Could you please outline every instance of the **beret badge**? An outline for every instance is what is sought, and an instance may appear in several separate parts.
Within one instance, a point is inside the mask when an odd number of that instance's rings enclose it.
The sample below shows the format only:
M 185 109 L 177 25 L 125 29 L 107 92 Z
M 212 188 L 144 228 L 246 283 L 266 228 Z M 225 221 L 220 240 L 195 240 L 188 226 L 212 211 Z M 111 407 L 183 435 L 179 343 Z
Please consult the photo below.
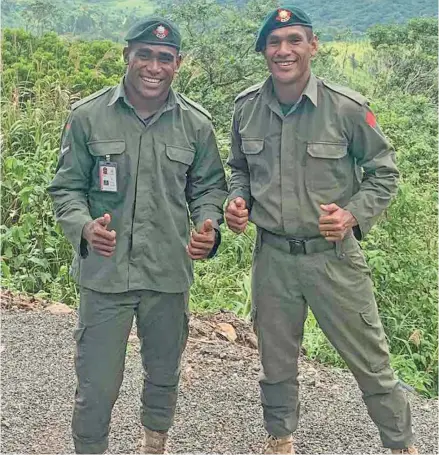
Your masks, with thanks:
M 283 9 L 279 9 L 278 12 L 276 19 L 276 20 L 281 22 L 284 23 L 289 21 L 292 15 L 292 14 L 289 10 Z
M 159 25 L 153 32 L 157 37 L 157 38 L 162 39 L 166 38 L 169 33 L 169 32 L 163 25 Z

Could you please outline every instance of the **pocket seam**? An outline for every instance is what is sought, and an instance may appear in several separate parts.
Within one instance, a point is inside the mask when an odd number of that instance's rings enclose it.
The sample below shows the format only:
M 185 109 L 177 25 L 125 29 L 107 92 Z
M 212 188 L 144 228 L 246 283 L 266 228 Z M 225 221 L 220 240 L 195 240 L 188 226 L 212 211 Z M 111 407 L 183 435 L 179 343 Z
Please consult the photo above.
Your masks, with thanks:
M 86 143 L 91 155 L 94 156 L 117 155 L 124 153 L 126 148 L 126 144 L 125 140 L 105 140 L 101 141 L 91 141 Z M 93 147 L 98 144 L 101 144 L 108 147 L 109 144 L 117 144 L 121 147 L 111 149 L 103 148 L 100 150 Z
M 255 155 L 260 154 L 264 147 L 264 139 L 256 138 L 244 138 L 246 139 L 242 139 L 242 152 L 246 155 Z M 253 147 L 250 146 L 250 143 L 252 143 Z M 246 148 L 246 145 L 250 147 L 251 148 Z
M 185 148 L 177 146 L 172 146 L 166 145 L 166 154 L 168 158 L 172 161 L 180 162 L 181 163 L 190 166 L 194 160 L 195 156 L 195 150 L 193 149 Z M 172 152 L 173 150 L 178 153 L 173 154 Z
M 308 156 L 309 154 L 312 158 L 321 159 L 331 159 L 335 160 L 344 158 L 348 152 L 348 144 L 343 142 L 338 143 L 326 142 L 309 142 L 306 149 Z M 322 149 L 321 153 L 312 146 L 324 146 L 320 148 Z M 338 151 L 337 155 L 330 153 L 331 148 L 337 152 Z M 333 147 L 337 145 L 337 148 Z

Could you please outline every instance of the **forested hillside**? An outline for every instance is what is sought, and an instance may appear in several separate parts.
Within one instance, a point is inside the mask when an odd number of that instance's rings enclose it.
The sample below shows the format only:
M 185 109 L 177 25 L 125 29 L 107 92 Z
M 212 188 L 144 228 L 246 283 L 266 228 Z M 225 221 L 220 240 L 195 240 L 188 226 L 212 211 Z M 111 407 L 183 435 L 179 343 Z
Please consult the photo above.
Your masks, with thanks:
M 187 3 L 187 0 L 66 0 L 2 0 L 2 19 L 3 27 L 21 27 L 36 33 L 48 31 L 91 39 L 105 38 L 120 41 L 123 37 L 124 33 L 137 18 L 161 8 L 172 10 L 174 5 L 178 7 Z M 419 0 L 415 2 L 408 0 L 352 0 L 348 2 L 341 0 L 328 1 L 324 0 L 314 0 L 308 1 L 298 0 L 293 3 L 308 11 L 322 39 L 330 40 L 347 31 L 358 37 L 363 36 L 367 28 L 377 24 L 403 23 L 414 17 L 437 17 L 437 2 L 433 0 Z M 244 6 L 249 5 L 250 9 L 260 9 L 263 13 L 280 2 L 272 0 L 259 1 L 249 0 L 210 0 L 211 6 L 217 3 L 236 7 L 238 13 L 244 16 L 248 13 Z
M 437 19 L 415 19 L 401 26 L 380 26 L 368 29 L 366 41 L 324 44 L 314 62 L 314 73 L 333 81 L 346 84 L 368 96 L 379 122 L 396 149 L 401 179 L 397 198 L 362 244 L 372 270 L 378 303 L 392 351 L 392 363 L 400 377 L 419 391 L 430 396 L 437 395 L 437 50 Z M 15 290 L 42 295 L 73 305 L 77 303 L 77 291 L 68 274 L 72 249 L 55 223 L 46 189 L 53 176 L 59 152 L 59 137 L 71 103 L 105 86 L 117 83 L 124 71 L 120 44 L 109 41 L 68 40 L 53 33 L 37 35 L 21 30 L 4 29 L 2 44 L 3 63 L 1 113 L 2 119 L 2 185 L 1 232 L 2 236 L 1 265 L 4 286 Z M 229 141 L 228 133 L 234 97 L 243 89 L 267 77 L 264 60 L 253 52 L 254 34 L 267 6 L 264 2 L 255 0 L 239 10 L 205 0 L 194 0 L 163 11 L 180 24 L 184 38 L 185 58 L 174 87 L 205 106 L 213 115 L 222 158 L 227 157 Z M 222 245 L 216 258 L 196 264 L 196 282 L 191 293 L 191 308 L 198 311 L 227 308 L 247 318 L 250 308 L 250 266 L 254 231 L 251 227 L 245 235 L 235 236 L 224 227 Z M 338 365 L 343 364 L 325 339 L 311 314 L 308 319 L 305 343 L 307 356 Z

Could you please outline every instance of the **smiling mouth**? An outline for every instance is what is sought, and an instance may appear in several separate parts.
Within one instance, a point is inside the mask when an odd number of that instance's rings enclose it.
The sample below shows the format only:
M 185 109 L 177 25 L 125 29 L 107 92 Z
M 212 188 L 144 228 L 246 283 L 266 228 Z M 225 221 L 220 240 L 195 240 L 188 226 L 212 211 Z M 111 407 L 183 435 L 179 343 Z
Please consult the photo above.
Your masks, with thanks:
M 293 61 L 281 61 L 275 62 L 275 64 L 283 68 L 287 68 L 293 66 L 293 65 L 298 62 L 295 60 Z
M 142 81 L 146 82 L 148 84 L 155 85 L 159 85 L 161 81 L 162 80 L 154 78 L 148 77 L 141 77 Z

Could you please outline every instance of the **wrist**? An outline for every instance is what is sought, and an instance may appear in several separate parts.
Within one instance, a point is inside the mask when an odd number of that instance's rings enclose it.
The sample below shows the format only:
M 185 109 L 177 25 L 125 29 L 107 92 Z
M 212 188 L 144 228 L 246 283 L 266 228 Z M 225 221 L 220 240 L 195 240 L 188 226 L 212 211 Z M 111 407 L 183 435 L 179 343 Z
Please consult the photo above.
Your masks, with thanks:
M 82 238 L 88 241 L 89 234 L 90 230 L 90 227 L 93 222 L 94 221 L 89 221 L 85 223 L 82 229 Z
M 358 226 L 358 222 L 356 218 L 352 215 L 352 213 L 348 211 L 346 211 L 347 213 L 347 220 L 346 224 L 348 228 L 352 228 L 356 226 Z

